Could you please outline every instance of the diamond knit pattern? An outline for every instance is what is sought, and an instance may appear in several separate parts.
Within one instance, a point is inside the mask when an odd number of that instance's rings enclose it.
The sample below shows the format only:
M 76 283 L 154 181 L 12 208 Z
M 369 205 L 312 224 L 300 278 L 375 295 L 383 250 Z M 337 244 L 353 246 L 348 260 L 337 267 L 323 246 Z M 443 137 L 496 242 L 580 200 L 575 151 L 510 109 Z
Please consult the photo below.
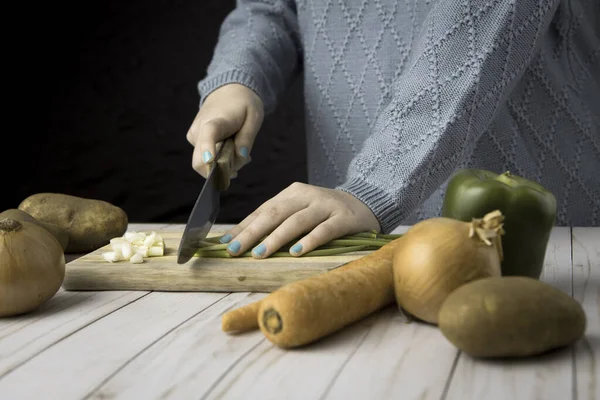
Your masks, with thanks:
M 262 97 L 267 114 L 274 110 L 280 97 L 298 73 L 303 73 L 310 184 L 347 190 L 370 207 L 387 233 L 396 226 L 439 215 L 447 181 L 456 168 L 467 167 L 510 172 L 539 182 L 555 194 L 558 201 L 557 225 L 600 226 L 600 3 L 596 0 L 388 0 L 258 1 L 240 0 L 222 25 L 221 34 L 205 78 L 199 84 L 201 100 L 218 87 L 234 81 L 248 86 Z

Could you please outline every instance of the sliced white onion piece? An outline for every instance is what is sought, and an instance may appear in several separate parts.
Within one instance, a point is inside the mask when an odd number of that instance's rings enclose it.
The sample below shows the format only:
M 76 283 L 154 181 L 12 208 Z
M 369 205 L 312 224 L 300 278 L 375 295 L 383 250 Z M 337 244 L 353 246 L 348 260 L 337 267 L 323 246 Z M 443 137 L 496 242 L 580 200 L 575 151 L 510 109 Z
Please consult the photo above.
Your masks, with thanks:
M 124 238 L 128 241 L 132 243 L 140 243 L 146 238 L 146 234 L 142 232 L 126 232 L 124 236 Z
M 123 243 L 121 249 L 123 256 L 126 259 L 130 259 L 131 257 L 134 253 L 134 251 L 131 244 L 129 243 Z
M 136 254 L 140 254 L 143 257 L 148 257 L 149 255 L 149 248 L 146 246 L 136 246 L 135 248 Z
M 157 256 L 163 256 L 164 254 L 164 247 L 160 246 L 153 246 L 151 247 L 150 247 L 148 252 L 150 257 Z
M 141 254 L 137 253 L 135 253 L 130 257 L 129 261 L 134 264 L 138 264 L 143 263 L 143 258 Z
M 121 237 L 115 237 L 110 240 L 110 245 L 112 250 L 101 254 L 107 262 L 114 262 L 124 260 L 128 260 L 132 263 L 142 263 L 145 258 L 150 257 L 163 256 L 165 244 L 162 236 L 153 231 L 149 233 L 131 231 L 126 233 Z
M 143 241 L 143 245 L 145 246 L 150 247 L 154 244 L 155 240 L 156 234 L 157 233 L 153 232 L 147 236 Z
M 106 252 L 102 253 L 104 260 L 112 263 L 113 262 L 119 261 L 120 259 L 117 254 L 117 253 L 113 251 L 108 251 L 110 252 Z

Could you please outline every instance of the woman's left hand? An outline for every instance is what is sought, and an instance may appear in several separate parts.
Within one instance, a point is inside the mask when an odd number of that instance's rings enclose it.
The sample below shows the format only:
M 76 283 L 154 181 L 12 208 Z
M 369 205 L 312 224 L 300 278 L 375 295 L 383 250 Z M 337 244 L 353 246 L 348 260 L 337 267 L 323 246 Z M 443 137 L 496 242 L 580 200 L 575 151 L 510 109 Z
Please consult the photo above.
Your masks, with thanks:
M 253 248 L 252 255 L 256 258 L 265 258 L 296 238 L 301 237 L 290 249 L 290 255 L 299 256 L 341 236 L 364 231 L 380 231 L 380 225 L 373 213 L 365 204 L 350 194 L 339 190 L 298 183 L 294 183 L 264 203 L 239 224 L 227 232 L 220 241 L 228 244 L 227 251 L 234 256 L 244 253 L 266 236 L 265 240 Z

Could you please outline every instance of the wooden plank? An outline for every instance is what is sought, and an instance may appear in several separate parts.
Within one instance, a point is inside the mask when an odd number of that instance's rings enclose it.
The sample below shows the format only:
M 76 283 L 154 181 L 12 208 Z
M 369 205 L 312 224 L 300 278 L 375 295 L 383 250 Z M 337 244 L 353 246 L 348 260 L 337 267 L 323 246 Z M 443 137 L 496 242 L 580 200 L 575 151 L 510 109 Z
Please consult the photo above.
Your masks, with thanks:
M 101 254 L 111 247 L 106 246 L 77 259 L 67 264 L 65 280 L 62 286 L 67 290 L 148 290 L 163 291 L 270 292 L 285 284 L 325 272 L 367 254 L 367 252 L 355 252 L 337 256 L 311 257 L 268 258 L 263 260 L 257 260 L 250 257 L 221 259 L 195 257 L 183 266 L 176 263 L 177 251 L 182 231 L 156 230 L 165 239 L 165 256 L 146 258 L 143 264 L 132 264 L 127 261 L 111 263 L 105 261 Z M 213 231 L 210 236 L 220 235 L 221 232 Z
M 600 228 L 573 228 L 573 262 L 574 298 L 581 303 L 586 313 L 587 323 L 585 338 L 576 345 L 575 356 L 576 386 L 577 400 L 600 400 Z
M 67 292 L 60 290 L 56 295 L 34 312 L 20 316 L 0 319 L 0 378 L 6 374 L 40 353 L 72 334 L 80 330 L 111 313 L 145 296 L 148 292 Z
M 267 340 L 262 341 L 227 371 L 201 398 L 206 399 L 237 398 L 259 399 L 318 399 L 324 395 L 341 370 L 377 323 L 381 317 L 381 313 L 377 313 L 319 341 L 296 349 L 280 349 Z
M 157 230 L 171 232 L 179 232 L 179 233 L 183 232 L 185 228 L 185 224 L 169 224 L 162 228 L 154 229 Z M 141 223 L 136 224 L 131 224 L 131 231 L 140 231 L 145 232 L 152 231 L 147 226 L 147 224 Z M 230 225 L 220 225 L 214 224 L 211 231 L 222 232 Z
M 182 232 L 186 224 L 159 223 L 129 223 L 128 226 L 127 231 L 136 231 L 149 232 L 153 230 L 156 231 L 160 230 L 163 231 L 171 231 Z
M 193 398 L 214 396 L 228 383 L 223 382 L 238 371 L 244 375 L 247 366 L 252 365 L 248 373 L 253 379 L 258 374 L 263 374 L 260 366 L 246 361 L 248 357 L 260 358 L 262 362 L 269 362 L 260 356 L 263 352 L 271 354 L 288 354 L 286 363 L 295 364 L 297 351 L 286 352 L 273 347 L 258 330 L 237 335 L 226 334 L 220 330 L 220 318 L 225 311 L 264 297 L 266 293 L 255 293 L 248 297 L 246 293 L 234 293 L 182 325 L 150 348 L 105 382 L 90 398 Z M 306 388 L 315 384 L 308 371 L 321 368 L 321 359 L 328 359 L 327 350 L 311 348 L 316 362 L 312 365 L 303 364 L 306 369 L 304 385 L 298 382 L 294 374 L 290 374 L 290 381 L 294 382 L 294 388 L 301 386 Z M 262 393 L 260 397 L 288 396 L 291 392 L 286 385 L 280 385 L 281 392 L 271 387 L 268 394 Z M 336 362 L 332 364 L 331 373 L 335 375 L 337 366 L 344 362 L 347 355 L 343 349 L 338 349 Z M 358 330 L 358 335 L 346 332 L 350 337 L 344 340 L 354 343 L 361 338 L 363 328 L 358 325 L 350 329 Z M 289 368 L 285 362 L 282 367 L 274 366 L 271 372 L 275 373 L 282 368 Z M 318 381 L 323 383 L 321 389 L 326 390 L 328 379 Z M 243 398 L 253 398 L 252 393 L 244 393 Z M 399 228 L 400 233 L 407 228 Z
M 266 340 L 259 330 L 238 334 L 228 334 L 221 331 L 220 322 L 221 315 L 228 310 L 258 300 L 267 294 L 233 293 L 180 326 L 164 337 L 105 381 L 89 398 L 96 399 L 176 399 L 199 398 L 210 389 L 213 384 L 257 345 Z
M 169 332 L 224 297 L 224 293 L 151 293 L 126 307 L 120 309 L 65 338 L 34 358 L 0 378 L 0 392 L 7 399 L 26 399 L 37 398 L 43 393 L 44 398 L 80 399 L 94 390 L 108 377 Z
M 385 327 L 381 328 L 380 324 L 390 323 L 390 315 L 396 315 L 392 307 L 380 311 L 325 338 L 309 345 L 293 349 L 280 349 L 267 340 L 261 342 L 241 359 L 206 392 L 201 397 L 205 399 L 229 398 L 292 399 L 317 399 L 327 395 L 332 385 L 361 346 L 372 334 L 377 335 L 385 331 Z M 394 230 L 394 233 L 404 233 L 409 227 L 401 226 Z M 394 351 L 396 344 L 389 345 L 388 350 Z M 362 398 L 352 394 L 352 398 Z M 366 398 L 377 398 L 371 395 Z
M 572 361 L 572 349 L 566 348 L 546 355 L 518 360 L 496 361 L 475 359 L 465 354 L 461 353 L 445 399 L 450 400 L 482 399 L 515 400 L 522 399 L 567 400 L 572 398 L 572 384 L 573 380 Z M 564 227 L 558 227 L 553 230 L 548 246 L 541 280 L 571 295 L 572 294 L 571 241 L 570 228 Z
M 381 311 L 379 317 L 358 348 L 338 371 L 338 376 L 333 378 L 322 399 L 345 399 L 349 398 L 368 399 L 440 399 L 458 353 L 457 349 L 444 339 L 438 328 L 432 325 L 414 321 L 409 323 L 395 304 Z
M 127 231 L 131 231 L 142 230 L 146 231 L 157 230 L 162 230 L 173 229 L 173 224 L 157 223 L 129 223 L 128 226 Z M 86 253 L 65 253 L 65 259 L 67 263 L 86 255 Z M 177 226 L 176 229 L 180 229 Z
M 75 332 L 89 325 L 120 308 L 146 295 L 147 291 L 130 292 L 126 291 L 112 292 L 69 292 L 61 288 L 54 296 L 39 308 L 28 314 L 9 318 L 0 318 L 0 377 L 4 375 L 44 350 Z M 159 229 L 167 227 L 172 224 L 129 224 L 128 230 L 141 228 L 146 229 Z M 71 253 L 65 255 L 67 260 L 83 256 L 84 254 Z

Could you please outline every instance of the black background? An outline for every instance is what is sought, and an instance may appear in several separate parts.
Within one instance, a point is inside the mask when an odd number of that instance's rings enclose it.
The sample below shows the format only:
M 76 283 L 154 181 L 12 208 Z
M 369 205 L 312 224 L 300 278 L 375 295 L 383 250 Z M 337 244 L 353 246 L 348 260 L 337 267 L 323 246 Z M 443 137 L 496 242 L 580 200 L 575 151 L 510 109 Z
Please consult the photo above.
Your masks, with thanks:
M 198 110 L 199 98 L 197 83 L 204 76 L 212 55 L 221 22 L 235 5 L 235 1 L 198 0 L 94 0 L 85 2 L 56 2 L 24 3 L 5 10 L 4 93 L 5 102 L 2 158 L 5 174 L 0 209 L 16 208 L 25 197 L 38 192 L 55 192 L 108 201 L 123 208 L 132 222 L 164 222 L 185 223 L 204 181 L 191 167 L 192 147 L 184 137 Z M 274 113 L 265 119 L 252 153 L 252 162 L 243 169 L 223 196 L 218 223 L 236 223 L 262 203 L 295 181 L 306 181 L 305 141 L 303 131 L 302 88 L 300 78 L 294 84 Z

